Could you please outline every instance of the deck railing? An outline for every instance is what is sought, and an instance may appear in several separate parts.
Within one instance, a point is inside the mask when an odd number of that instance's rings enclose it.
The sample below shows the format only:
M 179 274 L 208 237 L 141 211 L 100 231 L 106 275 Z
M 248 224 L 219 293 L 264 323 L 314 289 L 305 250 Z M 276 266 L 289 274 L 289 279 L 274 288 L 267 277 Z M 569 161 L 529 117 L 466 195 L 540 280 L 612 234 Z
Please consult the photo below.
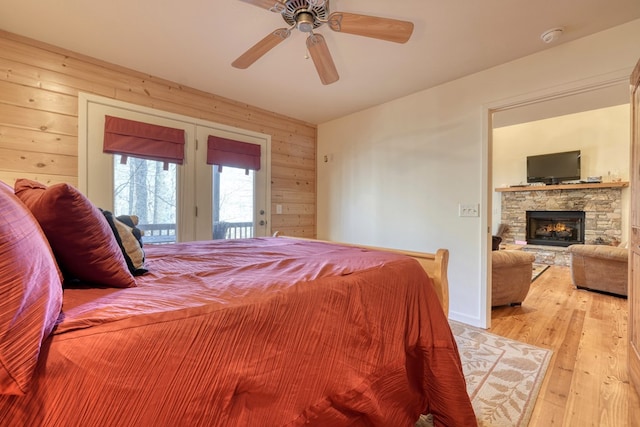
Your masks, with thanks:
M 249 238 L 253 237 L 253 222 L 219 222 L 214 224 L 213 239 L 230 239 Z
M 176 224 L 138 224 L 137 227 L 143 231 L 143 235 L 142 240 L 144 244 L 174 243 L 176 242 Z
M 144 231 L 143 239 L 143 243 L 148 244 L 176 243 L 176 224 L 166 224 L 139 224 L 137 227 Z M 219 222 L 214 224 L 213 231 L 213 239 L 231 239 L 250 238 L 254 236 L 253 222 Z

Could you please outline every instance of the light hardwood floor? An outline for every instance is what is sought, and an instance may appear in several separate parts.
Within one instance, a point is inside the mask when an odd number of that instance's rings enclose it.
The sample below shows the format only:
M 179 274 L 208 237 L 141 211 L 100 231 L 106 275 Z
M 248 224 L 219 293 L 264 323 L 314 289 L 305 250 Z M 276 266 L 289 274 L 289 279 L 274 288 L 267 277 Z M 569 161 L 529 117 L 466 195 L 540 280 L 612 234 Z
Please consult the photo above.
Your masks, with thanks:
M 492 309 L 492 333 L 553 350 L 553 356 L 532 415 L 530 426 L 559 426 L 640 427 L 640 398 L 629 382 L 627 366 L 628 337 L 627 332 L 627 299 L 576 289 L 572 285 L 569 267 L 552 266 L 533 282 L 529 293 L 521 307 L 504 307 Z

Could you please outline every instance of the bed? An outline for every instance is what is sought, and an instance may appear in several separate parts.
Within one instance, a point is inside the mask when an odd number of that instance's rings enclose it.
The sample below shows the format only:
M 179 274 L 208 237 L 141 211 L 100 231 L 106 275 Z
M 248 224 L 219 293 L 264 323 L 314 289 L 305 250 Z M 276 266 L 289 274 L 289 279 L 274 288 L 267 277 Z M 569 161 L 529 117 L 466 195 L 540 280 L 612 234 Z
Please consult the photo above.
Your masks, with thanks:
M 466 388 L 457 348 L 446 318 L 446 250 L 434 254 L 406 253 L 301 239 L 275 237 L 144 246 L 146 275 L 126 275 L 125 283 L 109 268 L 101 272 L 109 285 L 76 278 L 82 272 L 94 275 L 102 260 L 85 260 L 113 243 L 122 252 L 117 233 L 111 242 L 104 233 L 100 242 L 86 237 L 87 224 L 80 226 L 85 240 L 82 253 L 62 254 L 71 245 L 70 226 L 51 221 L 61 210 L 69 218 L 64 196 L 88 210 L 77 215 L 105 232 L 112 231 L 100 212 L 70 186 L 48 187 L 16 182 L 16 197 L 0 182 L 0 247 L 2 280 L 14 280 L 10 289 L 2 282 L 3 314 L 12 308 L 6 301 L 19 301 L 15 317 L 0 324 L 3 342 L 0 348 L 0 419 L 3 425 L 54 426 L 413 426 L 421 414 L 432 413 L 435 426 L 473 426 L 476 422 Z M 129 268 L 123 257 L 110 252 L 119 267 Z M 59 209 L 45 209 L 48 196 Z M 22 353 L 25 360 L 20 365 L 11 361 Z M 70 227 L 60 239 L 59 227 Z M 30 259 L 16 257 L 26 249 Z M 16 274 L 26 267 L 28 275 Z

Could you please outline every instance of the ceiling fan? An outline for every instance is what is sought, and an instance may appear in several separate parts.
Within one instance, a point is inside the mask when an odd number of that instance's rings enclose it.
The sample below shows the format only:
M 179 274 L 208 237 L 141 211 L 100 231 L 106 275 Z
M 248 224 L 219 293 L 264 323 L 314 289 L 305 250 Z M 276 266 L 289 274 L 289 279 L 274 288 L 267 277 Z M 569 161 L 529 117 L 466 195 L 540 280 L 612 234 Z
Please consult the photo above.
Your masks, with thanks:
M 277 29 L 250 48 L 232 63 L 233 68 L 245 69 L 290 36 L 292 30 L 296 28 L 303 33 L 308 33 L 306 45 L 322 83 L 327 85 L 335 82 L 340 78 L 324 38 L 321 34 L 317 34 L 312 31 L 326 23 L 332 31 L 369 37 L 399 43 L 404 43 L 408 41 L 413 31 L 413 22 L 342 12 L 334 12 L 329 15 L 329 0 L 241 0 L 241 1 L 281 14 L 288 27 Z

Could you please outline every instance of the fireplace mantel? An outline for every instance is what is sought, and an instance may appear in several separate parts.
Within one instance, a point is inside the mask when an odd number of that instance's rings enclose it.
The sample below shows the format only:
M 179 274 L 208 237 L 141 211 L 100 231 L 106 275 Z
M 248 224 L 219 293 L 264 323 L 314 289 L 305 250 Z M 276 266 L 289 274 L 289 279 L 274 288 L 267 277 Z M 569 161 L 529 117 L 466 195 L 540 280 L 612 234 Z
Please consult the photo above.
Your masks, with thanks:
M 524 186 L 502 187 L 495 188 L 495 192 L 511 192 L 534 191 L 564 190 L 598 189 L 603 188 L 620 188 L 629 186 L 629 181 L 620 181 L 618 182 L 594 183 L 566 184 L 554 185 L 528 185 Z

